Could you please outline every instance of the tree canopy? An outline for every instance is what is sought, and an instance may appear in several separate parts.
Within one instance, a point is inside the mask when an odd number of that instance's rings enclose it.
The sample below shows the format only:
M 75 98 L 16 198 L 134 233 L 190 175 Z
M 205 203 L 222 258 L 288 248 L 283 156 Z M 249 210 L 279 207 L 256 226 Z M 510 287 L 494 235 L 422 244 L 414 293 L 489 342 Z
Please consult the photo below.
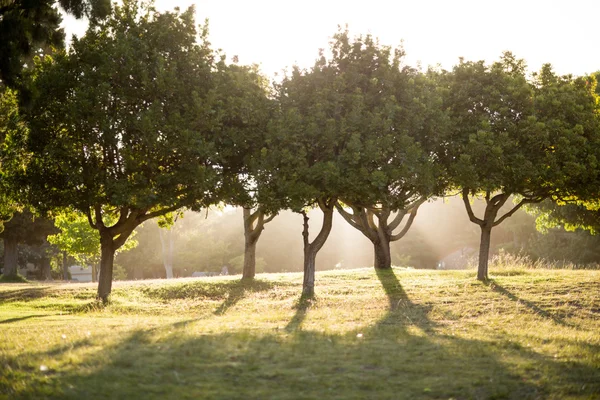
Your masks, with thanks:
M 9 86 L 15 86 L 20 78 L 25 58 L 30 58 L 38 48 L 51 46 L 58 48 L 62 48 L 64 44 L 64 32 L 59 26 L 62 20 L 61 14 L 54 0 L 29 1 L 25 0 L 0 1 L 0 55 L 0 81 Z M 111 0 L 59 0 L 58 3 L 65 12 L 79 18 L 87 17 L 94 22 L 107 17 L 111 9 Z

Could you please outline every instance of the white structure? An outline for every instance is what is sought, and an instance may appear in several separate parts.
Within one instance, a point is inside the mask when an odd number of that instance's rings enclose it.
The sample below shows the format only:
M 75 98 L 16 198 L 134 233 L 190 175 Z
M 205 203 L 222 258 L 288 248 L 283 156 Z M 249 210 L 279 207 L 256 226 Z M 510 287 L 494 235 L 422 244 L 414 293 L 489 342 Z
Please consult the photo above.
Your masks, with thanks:
M 76 265 L 69 267 L 69 271 L 71 276 L 71 280 L 81 282 L 92 282 L 92 267 L 84 267 Z

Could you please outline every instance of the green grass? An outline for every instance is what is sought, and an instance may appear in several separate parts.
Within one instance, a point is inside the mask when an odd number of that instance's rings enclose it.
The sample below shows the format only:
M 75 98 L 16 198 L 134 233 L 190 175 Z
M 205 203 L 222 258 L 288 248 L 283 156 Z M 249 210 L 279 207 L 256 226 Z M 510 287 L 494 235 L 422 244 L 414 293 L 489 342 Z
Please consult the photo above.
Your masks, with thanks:
M 441 272 L 396 269 L 378 273 L 370 269 L 317 273 L 315 300 L 301 300 L 301 274 L 261 275 L 255 283 L 241 283 L 234 277 L 128 282 L 115 282 L 110 305 L 96 304 L 94 284 L 0 284 L 0 398 L 121 399 L 559 399 L 600 399 L 600 270 L 534 270 L 513 268 L 497 273 L 487 285 L 476 281 L 472 271 Z
M 15 274 L 17 275 L 11 276 L 0 275 L 0 283 L 27 283 L 29 282 L 26 278 L 19 274 Z

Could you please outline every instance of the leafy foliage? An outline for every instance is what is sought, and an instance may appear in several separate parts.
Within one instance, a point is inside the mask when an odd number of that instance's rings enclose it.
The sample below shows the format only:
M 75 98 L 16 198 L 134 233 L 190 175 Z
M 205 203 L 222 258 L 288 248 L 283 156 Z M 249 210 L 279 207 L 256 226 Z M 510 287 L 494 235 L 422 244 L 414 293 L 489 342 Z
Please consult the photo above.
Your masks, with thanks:
M 62 19 L 55 1 L 51 0 L 28 1 L 24 0 L 13 0 L 0 3 L 0 50 L 0 81 L 9 86 L 16 86 L 19 80 L 23 68 L 24 58 L 29 56 L 41 46 L 51 46 L 59 48 L 64 45 L 64 32 L 59 26 Z M 111 7 L 111 0 L 59 0 L 59 4 L 63 10 L 77 18 L 89 17 L 93 22 L 104 18 L 109 14 Z

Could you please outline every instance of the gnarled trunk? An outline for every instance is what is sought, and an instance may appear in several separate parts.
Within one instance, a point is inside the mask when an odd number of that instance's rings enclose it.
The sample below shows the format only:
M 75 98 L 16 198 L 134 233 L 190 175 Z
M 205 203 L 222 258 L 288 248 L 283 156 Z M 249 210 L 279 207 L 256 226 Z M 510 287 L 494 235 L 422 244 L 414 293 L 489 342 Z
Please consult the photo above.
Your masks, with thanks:
M 348 212 L 338 203 L 335 204 L 338 211 L 347 222 L 366 236 L 372 243 L 374 247 L 374 268 L 379 269 L 391 269 L 391 260 L 390 243 L 398 240 L 405 236 L 414 221 L 419 207 L 425 202 L 426 198 L 419 198 L 403 209 L 397 210 L 397 214 L 393 217 L 393 210 L 387 205 L 381 205 L 378 209 L 356 206 L 352 206 L 352 213 Z M 400 225 L 406 215 L 409 216 L 403 228 L 396 234 L 393 233 Z
M 10 237 L 5 237 L 3 241 L 4 243 L 4 260 L 3 275 L 13 277 L 17 275 L 18 269 L 18 241 Z
M 481 229 L 481 236 L 479 254 L 478 270 L 477 275 L 477 279 L 481 281 L 486 281 L 488 278 L 488 270 L 489 256 L 491 240 L 491 236 L 492 226 L 489 224 L 480 225 Z
M 104 302 L 108 302 L 108 297 L 111 293 L 113 272 L 114 259 L 116 250 L 112 236 L 107 232 L 100 231 L 101 240 L 101 255 L 99 280 L 97 297 Z
M 377 269 L 391 269 L 391 260 L 390 243 L 389 239 L 387 240 L 381 240 L 375 243 L 374 244 L 374 267 Z

